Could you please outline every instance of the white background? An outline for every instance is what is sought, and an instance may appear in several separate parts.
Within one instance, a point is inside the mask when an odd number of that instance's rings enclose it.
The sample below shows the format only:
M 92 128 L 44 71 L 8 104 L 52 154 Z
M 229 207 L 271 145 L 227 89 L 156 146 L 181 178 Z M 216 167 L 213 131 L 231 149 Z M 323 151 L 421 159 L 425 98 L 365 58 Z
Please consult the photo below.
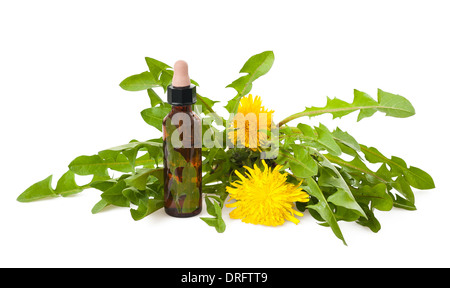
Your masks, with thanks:
M 449 193 L 445 183 L 448 178 L 450 47 L 449 1 L 227 1 L 2 1 L 0 5 L 0 76 L 1 116 L 0 267 L 444 267 L 450 266 Z M 332 122 L 330 114 L 303 122 L 317 125 L 320 121 L 332 129 L 337 125 L 354 136 L 361 143 L 376 147 L 384 154 L 402 157 L 409 164 L 429 172 L 435 180 L 436 189 L 416 192 L 417 212 L 395 209 L 389 212 L 375 212 L 383 228 L 376 234 L 356 223 L 340 223 L 348 247 L 335 237 L 329 228 L 319 226 L 307 213 L 297 226 L 290 222 L 276 228 L 245 224 L 229 218 L 228 209 L 223 212 L 228 229 L 221 235 L 197 218 L 173 219 L 160 211 L 138 222 L 132 219 L 127 208 L 115 208 L 93 216 L 90 210 L 99 199 L 100 191 L 91 189 L 75 196 L 27 203 L 16 202 L 17 196 L 32 184 L 53 174 L 55 182 L 67 169 L 67 165 L 77 156 L 94 154 L 101 150 L 126 143 L 132 139 L 144 140 L 159 136 L 159 132 L 141 120 L 140 111 L 150 106 L 146 92 L 126 92 L 117 85 L 126 77 L 146 70 L 145 55 L 172 64 L 180 58 L 190 63 L 190 76 L 200 83 L 199 92 L 205 96 L 225 102 L 236 94 L 233 89 L 224 87 L 240 76 L 238 72 L 249 57 L 266 50 L 274 50 L 275 62 L 271 71 L 254 83 L 253 93 L 261 96 L 266 107 L 275 110 L 275 120 L 280 120 L 309 106 L 324 106 L 327 95 L 352 102 L 354 88 L 376 97 L 377 88 L 407 97 L 415 107 L 416 115 L 406 119 L 390 118 L 380 113 L 356 123 L 356 113 Z

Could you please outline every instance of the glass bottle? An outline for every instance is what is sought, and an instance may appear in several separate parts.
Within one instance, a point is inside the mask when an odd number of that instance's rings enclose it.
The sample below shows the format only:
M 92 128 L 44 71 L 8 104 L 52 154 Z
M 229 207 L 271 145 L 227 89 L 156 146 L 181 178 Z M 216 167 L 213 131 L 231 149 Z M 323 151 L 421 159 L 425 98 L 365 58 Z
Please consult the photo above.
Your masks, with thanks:
M 192 106 L 196 101 L 196 90 L 194 85 L 183 87 L 175 87 L 169 84 L 168 91 L 168 103 L 172 105 L 172 109 L 163 121 L 164 179 L 164 188 L 165 212 L 169 215 L 176 217 L 187 217 L 194 216 L 200 213 L 202 208 L 202 161 L 201 120 L 199 116 L 192 111 Z

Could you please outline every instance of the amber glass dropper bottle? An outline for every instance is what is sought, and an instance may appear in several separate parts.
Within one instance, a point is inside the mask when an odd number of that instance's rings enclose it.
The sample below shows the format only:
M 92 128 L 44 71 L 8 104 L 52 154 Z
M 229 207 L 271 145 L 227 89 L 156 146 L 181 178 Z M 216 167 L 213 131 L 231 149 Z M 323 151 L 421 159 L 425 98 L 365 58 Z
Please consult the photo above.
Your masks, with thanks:
M 185 61 L 180 60 L 175 63 L 172 84 L 168 86 L 167 91 L 168 103 L 172 105 L 172 109 L 169 113 L 163 120 L 164 178 L 164 188 L 165 212 L 169 215 L 176 217 L 187 217 L 194 216 L 200 213 L 202 208 L 202 161 L 201 154 L 202 144 L 201 121 L 200 117 L 193 112 L 192 106 L 196 101 L 196 87 L 190 83 L 190 79 L 188 73 L 188 67 Z

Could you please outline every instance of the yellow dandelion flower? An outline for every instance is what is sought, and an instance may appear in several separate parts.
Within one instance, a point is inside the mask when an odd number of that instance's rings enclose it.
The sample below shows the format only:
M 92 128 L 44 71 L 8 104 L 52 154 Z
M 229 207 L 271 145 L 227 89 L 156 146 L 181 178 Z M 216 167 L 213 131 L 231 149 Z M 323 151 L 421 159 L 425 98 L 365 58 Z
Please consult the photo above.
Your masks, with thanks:
M 255 95 L 254 99 L 251 93 L 248 96 L 241 98 L 238 108 L 237 114 L 234 117 L 228 131 L 228 137 L 235 146 L 239 144 L 251 149 L 255 150 L 262 145 L 267 139 L 267 131 L 270 131 L 272 124 L 272 118 L 273 110 L 269 110 L 262 106 L 262 101 L 260 97 Z
M 282 166 L 278 165 L 271 170 L 263 159 L 264 172 L 255 164 L 253 169 L 249 167 L 244 167 L 248 172 L 245 173 L 247 177 L 243 176 L 240 172 L 235 171 L 236 175 L 241 179 L 230 184 L 234 187 L 227 186 L 226 189 L 230 196 L 230 200 L 234 199 L 236 202 L 226 205 L 227 207 L 236 208 L 230 212 L 230 217 L 234 219 L 242 219 L 244 223 L 260 224 L 270 226 L 277 226 L 282 224 L 287 220 L 292 222 L 298 224 L 300 220 L 293 215 L 303 216 L 303 214 L 293 209 L 294 202 L 309 202 L 309 195 L 299 187 L 301 183 L 297 185 L 286 182 L 287 174 L 279 173 Z

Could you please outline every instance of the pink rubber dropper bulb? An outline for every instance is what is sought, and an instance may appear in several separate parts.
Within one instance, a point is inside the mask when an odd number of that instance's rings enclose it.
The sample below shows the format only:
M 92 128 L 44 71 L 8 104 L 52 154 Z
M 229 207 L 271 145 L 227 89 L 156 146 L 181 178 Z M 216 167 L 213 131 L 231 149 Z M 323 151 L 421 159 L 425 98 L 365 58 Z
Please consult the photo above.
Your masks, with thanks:
M 188 72 L 188 63 L 182 60 L 178 60 L 174 65 L 174 72 L 173 76 L 172 85 L 174 87 L 185 87 L 190 86 L 190 78 Z

